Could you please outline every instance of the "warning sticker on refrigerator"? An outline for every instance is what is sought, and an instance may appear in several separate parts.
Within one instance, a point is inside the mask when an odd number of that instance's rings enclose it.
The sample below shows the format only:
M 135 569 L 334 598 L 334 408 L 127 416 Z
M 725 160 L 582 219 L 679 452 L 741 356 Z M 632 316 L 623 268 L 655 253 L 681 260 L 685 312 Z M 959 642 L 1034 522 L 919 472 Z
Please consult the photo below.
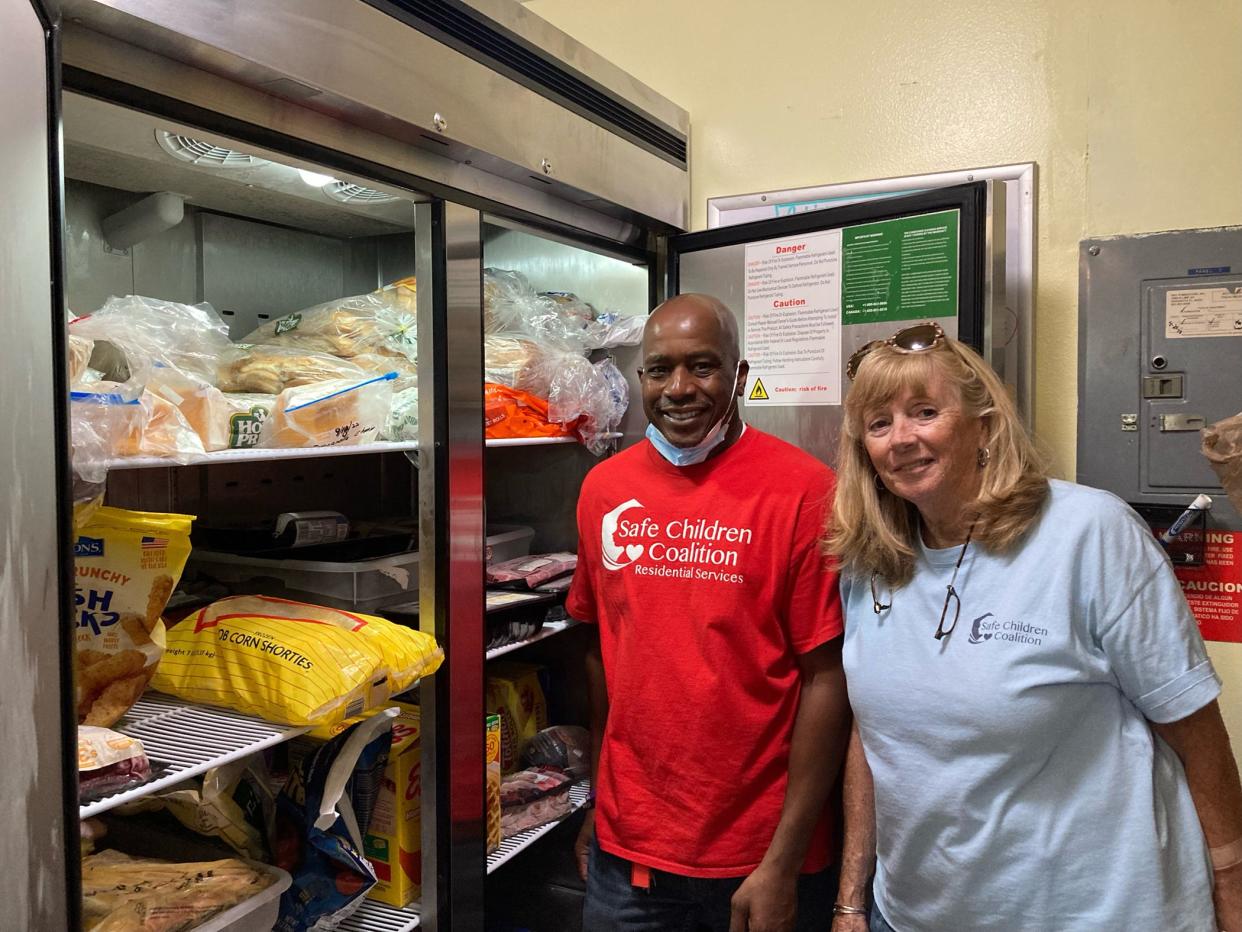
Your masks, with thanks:
M 1165 315 L 1165 337 L 1172 339 L 1236 336 L 1242 338 L 1242 287 L 1214 287 L 1170 291 L 1166 294 Z
M 1242 642 L 1242 532 L 1220 531 L 1207 531 L 1204 549 L 1204 562 L 1202 566 L 1175 566 L 1175 572 L 1205 640 Z
M 786 239 L 747 244 L 745 251 L 744 356 L 750 365 L 745 397 L 747 406 L 838 405 L 841 400 L 840 261 L 841 231 L 833 230 Z

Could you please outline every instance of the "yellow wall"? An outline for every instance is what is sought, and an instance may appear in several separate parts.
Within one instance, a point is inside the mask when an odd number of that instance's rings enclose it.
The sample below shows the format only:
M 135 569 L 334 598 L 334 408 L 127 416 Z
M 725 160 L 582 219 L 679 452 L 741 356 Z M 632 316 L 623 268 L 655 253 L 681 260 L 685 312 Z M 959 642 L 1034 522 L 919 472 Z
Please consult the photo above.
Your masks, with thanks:
M 682 106 L 691 114 L 692 224 L 704 228 L 707 197 L 1028 161 L 1039 164 L 1035 356 L 1035 428 L 1053 453 L 1058 473 L 1073 478 L 1076 398 L 1077 243 L 1086 236 L 1242 224 L 1242 4 L 1236 0 L 854 0 L 606 0 L 531 0 L 526 6 Z M 1242 750 L 1242 646 L 1214 644 L 1211 654 L 1227 684 L 1222 701 L 1237 750 Z

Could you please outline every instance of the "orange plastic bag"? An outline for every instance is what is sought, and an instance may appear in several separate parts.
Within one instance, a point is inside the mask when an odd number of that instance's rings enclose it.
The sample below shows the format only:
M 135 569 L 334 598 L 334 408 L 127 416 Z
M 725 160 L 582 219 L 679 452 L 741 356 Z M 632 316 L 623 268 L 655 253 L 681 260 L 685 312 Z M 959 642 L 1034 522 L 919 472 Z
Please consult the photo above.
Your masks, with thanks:
M 484 413 L 486 439 L 534 438 L 572 436 L 574 424 L 559 424 L 550 422 L 548 418 L 548 402 L 528 392 L 495 383 L 485 383 Z

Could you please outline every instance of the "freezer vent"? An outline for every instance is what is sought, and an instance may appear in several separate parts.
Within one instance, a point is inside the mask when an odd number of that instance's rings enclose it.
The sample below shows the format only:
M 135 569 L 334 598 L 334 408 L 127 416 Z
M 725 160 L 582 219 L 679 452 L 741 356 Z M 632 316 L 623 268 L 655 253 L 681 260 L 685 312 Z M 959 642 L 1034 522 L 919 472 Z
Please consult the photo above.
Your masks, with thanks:
M 157 130 L 156 137 L 161 147 L 177 159 L 204 167 L 228 169 L 259 167 L 268 164 L 267 160 L 258 157 L 183 135 Z
M 333 200 L 345 203 L 364 204 L 377 204 L 393 202 L 401 199 L 397 196 L 349 182 L 341 181 L 333 181 L 323 187 L 323 191 Z

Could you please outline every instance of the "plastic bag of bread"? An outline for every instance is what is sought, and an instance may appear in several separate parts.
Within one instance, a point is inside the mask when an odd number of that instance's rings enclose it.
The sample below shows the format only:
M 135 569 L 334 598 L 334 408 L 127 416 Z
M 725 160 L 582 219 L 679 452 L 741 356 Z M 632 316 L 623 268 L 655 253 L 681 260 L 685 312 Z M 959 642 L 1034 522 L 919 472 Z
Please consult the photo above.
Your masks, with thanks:
M 397 374 L 389 373 L 364 380 L 335 380 L 285 389 L 278 398 L 272 416 L 265 425 L 261 445 L 267 447 L 289 448 L 365 444 L 377 440 L 387 425 L 392 399 L 392 386 Z
M 277 394 L 287 388 L 337 379 L 363 379 L 368 374 L 365 370 L 349 361 L 332 355 L 299 347 L 239 344 L 223 353 L 219 363 L 216 383 L 223 392 L 239 392 Z
M 397 375 L 393 385 L 394 392 L 400 392 L 412 388 L 416 388 L 418 384 L 417 369 L 415 362 L 401 356 L 389 356 L 369 353 L 351 357 L 349 361 L 362 368 L 365 372 L 375 375 L 382 375 L 392 372 Z
M 109 380 L 144 385 L 148 371 L 157 365 L 178 369 L 209 381 L 214 381 L 218 357 L 229 347 L 228 326 L 209 304 L 190 305 L 130 294 L 124 297 L 111 297 L 100 309 L 85 317 L 74 320 L 70 326 L 70 334 L 95 341 L 93 360 L 95 368 L 102 369 Z
M 485 435 L 489 439 L 540 438 L 572 436 L 571 425 L 551 423 L 548 418 L 548 405 L 546 401 L 528 392 L 495 383 L 486 383 L 484 400 Z
M 387 422 L 381 439 L 402 442 L 416 442 L 419 438 L 419 399 L 417 386 L 394 393 Z
M 484 339 L 484 381 L 503 385 L 529 392 L 542 398 L 547 399 L 552 379 L 559 365 L 566 360 L 566 354 L 543 346 L 521 334 L 510 332 L 486 335 Z
M 138 421 L 136 430 L 130 430 L 121 435 L 115 451 L 120 457 L 139 456 L 149 456 L 167 458 L 175 462 L 188 463 L 204 455 L 205 448 L 197 433 L 176 405 L 164 397 L 144 389 L 139 399 L 142 414 Z
M 193 516 L 143 512 L 93 505 L 75 509 L 75 602 L 78 723 L 108 727 L 120 719 L 140 695 L 151 678 L 163 653 L 164 627 L 160 616 L 179 578 L 191 549 L 189 537 Z
M 255 447 L 260 443 L 262 426 L 271 415 L 277 401 L 274 394 L 250 393 L 227 393 L 212 385 L 176 370 L 156 369 L 148 383 L 148 391 L 174 404 L 196 434 L 206 451 Z
M 70 385 L 77 385 L 87 370 L 94 346 L 94 340 L 69 332 L 67 344 L 68 360 L 68 380 Z
M 134 857 L 108 850 L 82 858 L 82 923 L 86 932 L 177 932 L 196 928 L 214 916 L 256 895 L 273 884 L 280 875 L 277 871 L 258 870 L 237 859 L 226 859 L 209 862 L 179 863 L 155 859 Z
M 88 487 L 101 485 L 106 479 L 109 461 L 115 458 L 123 444 L 134 444 L 141 431 L 141 425 L 145 416 L 139 397 L 105 389 L 118 387 L 113 383 L 98 383 L 89 391 L 75 391 L 70 394 L 71 459 L 75 478 Z M 75 492 L 75 501 L 81 497 Z
M 377 617 L 269 597 L 241 596 L 223 599 L 191 615 L 168 631 L 165 658 L 152 681 L 155 689 L 193 702 L 226 707 L 289 725 L 332 725 L 374 706 L 438 668 L 444 655 L 431 636 Z
M 348 358 L 367 353 L 405 357 L 413 362 L 417 360 L 417 320 L 410 294 L 412 286 L 393 286 L 370 294 L 349 297 L 293 313 L 267 322 L 245 337 L 244 343 L 282 346 Z

